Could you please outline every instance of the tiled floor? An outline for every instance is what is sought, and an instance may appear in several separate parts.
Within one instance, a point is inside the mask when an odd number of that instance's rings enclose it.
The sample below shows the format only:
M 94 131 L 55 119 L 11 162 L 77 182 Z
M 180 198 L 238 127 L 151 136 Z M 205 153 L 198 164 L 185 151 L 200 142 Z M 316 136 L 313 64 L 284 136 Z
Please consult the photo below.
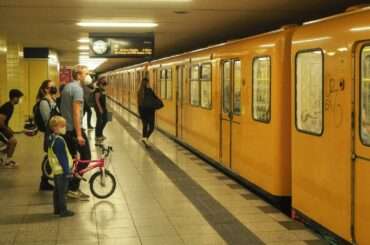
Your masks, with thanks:
M 118 181 L 118 187 L 113 196 L 105 200 L 92 198 L 90 202 L 69 202 L 69 206 L 77 215 L 71 218 L 61 219 L 52 215 L 51 193 L 39 193 L 38 187 L 42 155 L 40 151 L 33 149 L 41 149 L 41 136 L 31 138 L 19 135 L 20 144 L 17 150 L 16 159 L 21 165 L 17 170 L 0 169 L 0 206 L 0 245 L 11 244 L 47 245 L 51 244 L 106 245 L 115 244 L 119 245 L 154 244 L 162 245 L 187 244 L 195 245 L 200 244 L 214 245 L 219 244 L 288 244 L 327 244 L 302 225 L 293 221 L 224 175 L 158 132 L 153 137 L 153 147 L 147 149 L 140 144 L 138 130 L 138 120 L 127 112 L 117 109 L 123 117 L 119 120 L 115 119 L 106 129 L 107 143 L 114 147 L 111 169 Z M 83 183 L 83 188 L 88 191 L 87 183 Z

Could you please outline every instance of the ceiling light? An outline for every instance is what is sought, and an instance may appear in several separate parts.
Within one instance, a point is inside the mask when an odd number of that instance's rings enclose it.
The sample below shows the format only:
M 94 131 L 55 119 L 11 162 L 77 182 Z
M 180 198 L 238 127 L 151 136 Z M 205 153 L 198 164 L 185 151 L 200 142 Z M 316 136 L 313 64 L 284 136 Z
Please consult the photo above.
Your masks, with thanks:
M 80 59 L 79 62 L 81 65 L 85 65 L 87 66 L 89 70 L 94 70 L 106 61 L 108 60 L 104 58 L 96 58 L 92 59 L 86 58 L 88 59 L 83 58 L 85 59 Z
M 89 43 L 90 41 L 90 39 L 88 38 L 81 38 L 77 41 L 80 43 Z
M 265 44 L 259 45 L 259 47 L 264 48 L 268 48 L 275 47 L 275 44 L 273 43 L 269 43 Z
M 157 23 L 149 22 L 81 22 L 77 23 L 78 26 L 87 27 L 117 27 L 136 28 L 148 28 L 157 27 L 158 25 Z
M 340 52 L 344 52 L 348 51 L 348 48 L 346 47 L 343 47 L 336 49 Z
M 336 52 L 327 52 L 327 55 L 330 56 L 335 56 Z
M 170 3 L 175 2 L 192 2 L 192 0 L 126 0 L 127 2 L 131 2 L 129 1 L 134 2 L 168 2 Z
M 89 46 L 82 45 L 84 46 L 79 46 L 78 49 L 81 50 L 89 50 Z
M 323 36 L 325 37 L 321 37 L 310 39 L 297 40 L 292 42 L 294 44 L 298 44 L 305 43 L 314 42 L 326 40 L 331 39 L 331 37 L 327 36 Z
M 368 30 L 370 30 L 370 26 L 362 26 L 364 27 L 359 27 L 351 28 L 350 31 L 353 32 L 370 31 Z

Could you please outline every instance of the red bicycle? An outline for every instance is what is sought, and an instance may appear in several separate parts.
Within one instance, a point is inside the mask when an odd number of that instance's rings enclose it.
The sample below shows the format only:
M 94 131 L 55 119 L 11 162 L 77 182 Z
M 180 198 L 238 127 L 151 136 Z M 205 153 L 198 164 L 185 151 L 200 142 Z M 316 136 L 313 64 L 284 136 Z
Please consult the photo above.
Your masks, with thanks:
M 91 193 L 96 197 L 102 199 L 107 198 L 113 194 L 116 188 L 116 180 L 112 173 L 107 169 L 111 160 L 111 153 L 113 150 L 112 146 L 97 145 L 101 150 L 101 158 L 96 160 L 74 160 L 72 170 L 72 174 L 73 176 L 89 183 Z M 53 179 L 52 172 L 46 155 L 42 163 L 42 171 L 49 179 Z M 99 170 L 92 174 L 88 181 L 83 175 L 93 169 L 97 169 Z M 89 164 L 84 169 L 79 170 L 78 166 L 81 164 Z

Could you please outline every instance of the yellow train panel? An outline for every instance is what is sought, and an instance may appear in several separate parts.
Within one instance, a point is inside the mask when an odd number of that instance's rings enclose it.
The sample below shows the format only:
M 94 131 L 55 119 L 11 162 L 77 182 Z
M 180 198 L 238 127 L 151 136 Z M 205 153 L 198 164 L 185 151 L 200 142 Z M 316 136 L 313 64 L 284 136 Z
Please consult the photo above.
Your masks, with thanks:
M 293 98 L 292 115 L 296 115 L 296 119 L 292 124 L 292 165 L 293 207 L 316 222 L 348 241 L 352 241 L 351 230 L 352 217 L 351 196 L 353 184 L 351 181 L 353 172 L 351 166 L 353 140 L 352 135 L 352 99 L 355 93 L 352 78 L 354 74 L 352 55 L 355 42 L 369 38 L 369 33 L 355 31 L 355 27 L 368 25 L 369 11 L 357 11 L 303 26 L 296 31 L 293 38 L 292 61 L 293 72 L 292 77 L 293 88 L 292 92 Z M 313 130 L 310 135 L 301 130 Z M 300 81 L 301 86 L 296 86 L 296 82 Z M 305 86 L 312 89 L 309 93 Z M 322 73 L 321 79 L 317 75 Z M 323 85 L 320 89 L 321 80 Z

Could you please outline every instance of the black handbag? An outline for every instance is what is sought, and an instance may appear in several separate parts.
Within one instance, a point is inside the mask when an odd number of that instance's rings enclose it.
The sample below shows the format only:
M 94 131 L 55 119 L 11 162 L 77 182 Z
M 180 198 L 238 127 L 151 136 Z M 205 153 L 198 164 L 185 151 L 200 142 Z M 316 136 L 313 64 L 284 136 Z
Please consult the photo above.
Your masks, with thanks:
M 144 95 L 143 104 L 142 106 L 145 108 L 150 109 L 158 110 L 164 107 L 163 101 L 156 97 L 153 91 L 146 91 Z

